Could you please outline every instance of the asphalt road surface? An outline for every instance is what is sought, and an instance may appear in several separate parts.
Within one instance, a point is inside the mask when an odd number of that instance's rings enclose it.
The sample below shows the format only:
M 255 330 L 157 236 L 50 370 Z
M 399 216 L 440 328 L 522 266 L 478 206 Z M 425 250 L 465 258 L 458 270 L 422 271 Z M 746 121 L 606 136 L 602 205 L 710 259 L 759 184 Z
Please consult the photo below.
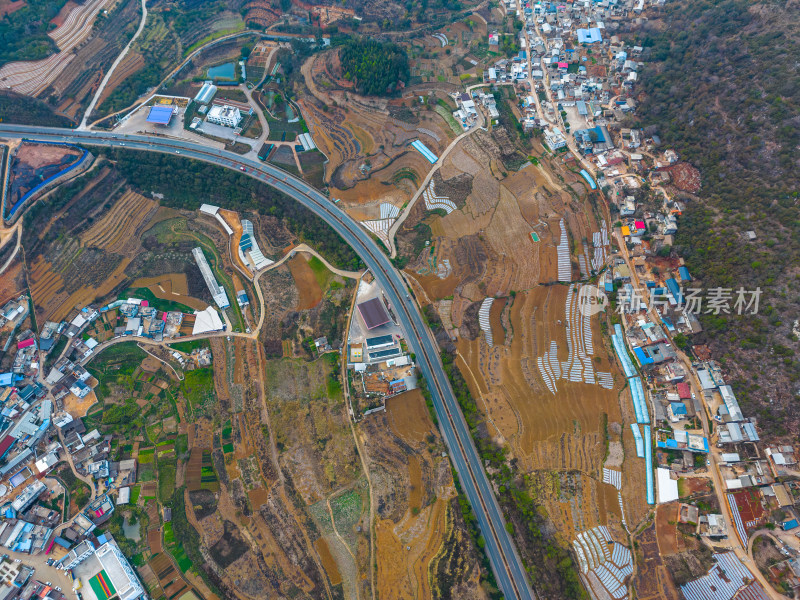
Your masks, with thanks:
M 402 279 L 385 254 L 355 221 L 309 184 L 274 166 L 245 158 L 227 151 L 207 148 L 198 144 L 164 137 L 115 134 L 110 132 L 88 131 L 5 124 L 0 123 L 0 135 L 55 142 L 70 142 L 174 154 L 215 164 L 243 172 L 285 193 L 325 220 L 357 253 L 379 282 L 406 335 L 408 343 L 429 386 L 442 433 L 464 490 L 478 520 L 488 556 L 499 586 L 506 598 L 532 599 L 536 597 L 528 583 L 523 565 L 505 526 L 505 522 L 466 424 L 441 363 L 438 349 L 423 321 Z

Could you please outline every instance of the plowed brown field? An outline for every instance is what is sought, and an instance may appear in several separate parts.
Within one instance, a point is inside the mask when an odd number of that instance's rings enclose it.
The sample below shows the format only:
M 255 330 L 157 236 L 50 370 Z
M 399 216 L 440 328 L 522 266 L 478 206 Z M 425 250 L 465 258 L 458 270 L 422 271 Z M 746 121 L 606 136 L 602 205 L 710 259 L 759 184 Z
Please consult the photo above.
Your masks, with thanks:
M 320 557 L 320 559 L 332 585 L 336 586 L 342 583 L 342 578 L 336 563 L 324 538 L 318 538 L 314 543 L 315 548 Z
M 315 307 L 322 300 L 322 291 L 313 271 L 309 265 L 304 253 L 299 253 L 287 262 L 298 291 L 297 310 L 305 310 Z
M 123 252 L 142 224 L 146 223 L 153 214 L 157 206 L 156 201 L 129 190 L 115 203 L 105 216 L 82 235 L 81 239 L 84 245 L 95 247 L 118 253 Z M 135 243 L 138 247 L 138 238 Z

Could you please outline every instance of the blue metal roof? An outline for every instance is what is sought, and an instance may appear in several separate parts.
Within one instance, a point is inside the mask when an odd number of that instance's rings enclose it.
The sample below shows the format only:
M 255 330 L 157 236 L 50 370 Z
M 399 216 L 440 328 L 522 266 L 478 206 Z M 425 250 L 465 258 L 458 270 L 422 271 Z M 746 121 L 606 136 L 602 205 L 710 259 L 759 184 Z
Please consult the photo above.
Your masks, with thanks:
M 597 28 L 591 28 L 587 29 L 578 29 L 577 31 L 578 39 L 579 43 L 585 43 L 589 44 L 598 42 L 602 41 L 602 36 L 601 31 Z
M 681 266 L 678 270 L 679 274 L 680 277 L 682 282 L 687 281 L 691 281 L 692 279 L 687 268 L 685 266 Z
M 679 286 L 677 282 L 674 278 L 669 278 L 665 282 L 669 291 L 675 300 L 679 304 L 683 304 L 683 297 Z
M 672 403 L 672 410 L 673 414 L 678 415 L 687 415 L 687 409 L 684 403 L 680 402 Z
M 163 125 L 168 125 L 173 113 L 173 110 L 171 106 L 162 106 L 154 105 L 150 110 L 146 122 Z
M 641 365 L 645 365 L 654 363 L 653 359 L 645 354 L 642 348 L 634 348 L 634 353 L 637 359 Z

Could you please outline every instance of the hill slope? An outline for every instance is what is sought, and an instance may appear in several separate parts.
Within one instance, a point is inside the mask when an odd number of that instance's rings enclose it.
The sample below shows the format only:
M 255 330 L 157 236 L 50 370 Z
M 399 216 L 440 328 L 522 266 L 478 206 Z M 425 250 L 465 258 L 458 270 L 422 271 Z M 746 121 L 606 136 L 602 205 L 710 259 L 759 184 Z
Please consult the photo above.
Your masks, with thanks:
M 752 3 L 741 0 L 683 0 L 670 4 L 645 25 L 641 42 L 652 54 L 643 78 L 646 97 L 639 114 L 643 125 L 657 124 L 663 140 L 701 170 L 703 182 L 698 201 L 688 201 L 675 246 L 704 288 L 727 288 L 764 289 L 757 316 L 707 315 L 702 320 L 707 330 L 692 341 L 707 340 L 727 371 L 747 414 L 755 415 L 766 434 L 784 435 L 800 431 L 800 409 L 794 400 L 799 394 L 800 365 L 796 356 L 798 338 L 791 329 L 800 315 L 800 216 L 798 194 L 800 184 L 800 80 L 798 73 L 800 6 L 797 1 Z M 743 234 L 752 229 L 758 234 L 756 242 L 747 242 Z

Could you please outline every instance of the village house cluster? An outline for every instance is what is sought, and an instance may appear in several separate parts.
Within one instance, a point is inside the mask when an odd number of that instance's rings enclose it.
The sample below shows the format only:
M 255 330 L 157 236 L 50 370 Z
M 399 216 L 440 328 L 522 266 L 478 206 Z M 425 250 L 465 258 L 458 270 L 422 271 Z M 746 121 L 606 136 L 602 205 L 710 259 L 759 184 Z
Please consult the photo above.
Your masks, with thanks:
M 14 385 L 3 386 L 0 395 L 2 418 L 0 438 L 0 507 L 3 517 L 0 527 L 0 547 L 17 555 L 47 556 L 47 565 L 67 571 L 76 591 L 104 570 L 117 591 L 127 591 L 127 599 L 134 600 L 142 596 L 144 589 L 131 567 L 109 534 L 95 535 L 95 530 L 111 517 L 116 505 L 130 502 L 130 486 L 136 482 L 137 464 L 135 459 L 117 461 L 111 460 L 111 436 L 101 436 L 97 428 L 87 432 L 83 422 L 62 411 L 57 412 L 45 386 L 30 382 L 22 388 Z M 61 588 L 35 578 L 35 568 L 18 559 L 11 561 L 6 553 L 0 563 L 0 598 L 48 598 L 59 600 L 64 597 Z M 88 503 L 64 527 L 61 512 L 53 501 L 66 493 L 61 477 L 53 478 L 51 472 L 58 464 L 68 464 L 74 476 L 93 483 Z M 50 379 L 68 379 L 75 384 L 86 371 L 63 358 L 53 370 Z
M 103 572 L 121 599 L 134 600 L 145 594 L 143 586 L 110 534 L 98 533 L 118 505 L 130 503 L 132 486 L 137 480 L 137 460 L 113 460 L 112 436 L 101 434 L 95 427 L 88 431 L 82 419 L 74 418 L 66 407 L 85 401 L 99 383 L 83 365 L 108 345 L 129 337 L 160 342 L 226 328 L 213 306 L 194 314 L 158 310 L 143 299 L 123 298 L 102 306 L 89 306 L 73 311 L 65 320 L 42 323 L 38 337 L 29 327 L 30 303 L 26 294 L 0 307 L 0 330 L 5 351 L 14 357 L 11 369 L 0 374 L 0 510 L 4 516 L 0 524 L 0 547 L 16 555 L 47 556 L 47 565 L 67 572 L 77 591 Z M 37 578 L 35 566 L 5 558 L 0 561 L 0 599 L 31 598 L 62 599 L 61 589 Z M 185 353 L 172 350 L 164 360 L 174 359 L 185 371 L 211 365 L 211 351 L 205 346 Z M 90 497 L 65 496 L 63 469 L 92 487 Z M 56 501 L 61 496 L 80 503 L 77 514 L 65 523 Z M 96 597 L 85 587 L 81 593 L 89 600 Z M 243 292 L 238 302 L 248 302 Z
M 770 447 L 760 441 L 756 419 L 741 409 L 733 387 L 725 382 L 721 367 L 705 345 L 691 344 L 689 336 L 702 331 L 698 313 L 756 314 L 760 290 L 705 290 L 693 280 L 683 260 L 672 251 L 684 207 L 700 189 L 700 173 L 663 144 L 655 127 L 633 126 L 640 83 L 650 56 L 647 48 L 626 42 L 626 24 L 645 17 L 646 8 L 663 4 L 662 0 L 577 1 L 561 3 L 525 0 L 503 0 L 507 13 L 522 23 L 518 33 L 489 32 L 489 50 L 500 51 L 503 36 L 516 35 L 518 51 L 497 61 L 483 72 L 482 85 L 452 96 L 459 109 L 452 114 L 465 130 L 482 123 L 477 113 L 482 109 L 494 125 L 499 123 L 495 91 L 515 104 L 513 114 L 523 130 L 539 136 L 548 150 L 581 175 L 591 190 L 602 189 L 610 202 L 613 236 L 620 251 L 599 275 L 598 286 L 613 298 L 618 321 L 611 339 L 625 374 L 638 422 L 631 424 L 638 454 L 647 464 L 647 494 L 650 505 L 688 498 L 680 507 L 681 530 L 719 541 L 732 536 L 746 549 L 750 533 L 762 527 L 774 527 L 785 562 L 773 568 L 792 576 L 780 578 L 793 587 L 800 587 L 800 519 L 795 448 L 790 445 Z M 731 599 L 740 589 L 711 573 L 682 589 L 687 598 L 703 597 L 710 589 L 717 600 Z M 708 481 L 717 491 L 718 505 L 699 509 L 688 490 L 679 490 L 678 480 L 689 476 L 688 481 Z M 730 553 L 716 559 L 747 574 L 747 568 Z M 746 233 L 746 241 L 756 240 L 755 232 Z M 513 88 L 513 94 L 503 93 L 503 87 Z

